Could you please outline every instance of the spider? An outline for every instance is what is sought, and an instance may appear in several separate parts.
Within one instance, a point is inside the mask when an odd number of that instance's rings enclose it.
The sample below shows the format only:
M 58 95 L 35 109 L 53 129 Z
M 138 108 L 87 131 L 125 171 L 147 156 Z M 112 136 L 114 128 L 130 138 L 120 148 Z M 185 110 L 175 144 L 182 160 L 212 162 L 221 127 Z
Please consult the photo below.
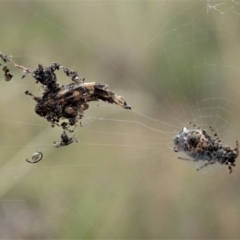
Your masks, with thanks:
M 214 138 L 211 137 L 206 131 L 199 128 L 195 129 L 188 129 L 185 126 L 174 138 L 173 143 L 174 141 L 174 152 L 183 152 L 187 155 L 193 159 L 190 159 L 178 157 L 179 159 L 197 162 L 198 161 L 204 161 L 205 163 L 196 170 L 199 170 L 211 164 L 215 164 L 217 162 L 221 164 L 227 165 L 230 173 L 232 173 L 232 167 L 236 167 L 235 161 L 239 154 L 239 144 L 236 140 L 236 146 L 237 147 L 233 148 L 227 145 L 223 145 L 221 141 L 217 136 L 217 135 L 211 126 L 210 129 L 214 134 Z M 194 124 L 194 128 L 197 126 Z

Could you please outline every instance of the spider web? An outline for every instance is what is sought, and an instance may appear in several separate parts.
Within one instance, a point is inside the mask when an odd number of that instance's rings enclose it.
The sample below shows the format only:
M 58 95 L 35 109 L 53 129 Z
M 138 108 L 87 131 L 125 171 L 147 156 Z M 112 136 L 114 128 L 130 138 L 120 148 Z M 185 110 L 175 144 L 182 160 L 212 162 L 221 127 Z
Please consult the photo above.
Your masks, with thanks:
M 58 149 L 52 148 L 53 142 L 60 139 L 61 128 L 51 128 L 47 121 L 34 113 L 34 102 L 23 93 L 27 90 L 41 96 L 42 89 L 29 77 L 21 80 L 21 73 L 10 67 L 14 77 L 10 82 L 1 81 L 0 96 L 1 101 L 0 176 L 0 238 L 44 239 L 51 238 L 61 239 L 110 238 L 116 239 L 133 238 L 149 239 L 156 238 L 240 238 L 240 223 L 239 204 L 240 192 L 238 184 L 240 173 L 238 160 L 231 176 L 226 166 L 214 165 L 197 172 L 195 164 L 187 161 L 181 161 L 173 150 L 173 138 L 184 126 L 190 128 L 190 121 L 208 132 L 211 125 L 225 145 L 234 146 L 239 137 L 239 120 L 240 114 L 239 101 L 240 87 L 238 79 L 239 73 L 238 61 L 240 56 L 239 29 L 240 1 L 184 1 L 99 1 L 0 1 L 1 52 L 12 55 L 15 62 L 33 69 L 40 63 L 47 65 L 55 61 L 75 70 L 88 81 L 107 83 L 110 89 L 123 96 L 134 110 L 128 111 L 102 102 L 92 103 L 82 122 L 74 133 L 79 142 Z M 25 160 L 37 151 L 41 151 L 45 157 L 37 164 L 28 164 Z M 69 83 L 62 73 L 57 73 L 61 84 Z

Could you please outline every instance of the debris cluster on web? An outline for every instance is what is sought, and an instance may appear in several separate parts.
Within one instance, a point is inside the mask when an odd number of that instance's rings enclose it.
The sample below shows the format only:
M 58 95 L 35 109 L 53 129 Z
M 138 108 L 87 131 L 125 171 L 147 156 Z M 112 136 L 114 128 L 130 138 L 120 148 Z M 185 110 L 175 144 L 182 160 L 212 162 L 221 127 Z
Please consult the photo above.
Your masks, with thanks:
M 116 94 L 113 91 L 109 90 L 106 84 L 94 82 L 85 82 L 85 78 L 80 77 L 77 72 L 61 65 L 58 63 L 53 63 L 49 66 L 44 66 L 40 63 L 35 70 L 31 70 L 14 62 L 11 57 L 0 53 L 0 57 L 4 64 L 2 69 L 6 81 L 10 81 L 13 77 L 7 65 L 9 63 L 13 65 L 13 66 L 22 70 L 22 79 L 29 75 L 36 80 L 36 83 L 40 83 L 43 87 L 43 92 L 41 96 L 35 96 L 27 90 L 25 92 L 26 95 L 31 96 L 36 103 L 35 107 L 35 111 L 39 116 L 45 118 L 53 126 L 59 126 L 63 128 L 63 133 L 60 141 L 54 143 L 54 147 L 66 146 L 74 142 L 73 139 L 68 137 L 66 131 L 73 132 L 76 127 L 84 116 L 84 112 L 89 108 L 89 102 L 102 100 L 111 104 L 115 104 L 125 109 L 131 109 L 123 97 Z M 61 70 L 72 80 L 69 84 L 60 86 L 57 81 L 56 71 Z

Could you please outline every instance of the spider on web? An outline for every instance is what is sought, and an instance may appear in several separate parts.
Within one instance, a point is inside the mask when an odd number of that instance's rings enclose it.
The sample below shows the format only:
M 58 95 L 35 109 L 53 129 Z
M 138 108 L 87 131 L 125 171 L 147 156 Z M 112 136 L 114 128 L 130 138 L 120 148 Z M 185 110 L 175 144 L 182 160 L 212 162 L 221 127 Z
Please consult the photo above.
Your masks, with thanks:
M 192 158 L 192 159 L 183 158 L 179 157 L 179 159 L 197 162 L 198 161 L 204 161 L 205 163 L 196 170 L 199 170 L 212 164 L 218 163 L 223 164 L 228 166 L 230 173 L 232 173 L 232 167 L 236 167 L 235 161 L 239 154 L 239 144 L 236 140 L 236 148 L 232 148 L 227 145 L 223 145 L 221 141 L 217 136 L 217 135 L 211 126 L 210 129 L 214 134 L 214 138 L 208 135 L 206 131 L 199 128 L 195 129 L 188 129 L 185 126 L 174 138 L 174 152 L 182 152 Z M 197 126 L 194 124 L 194 128 Z
M 57 63 L 53 63 L 49 66 L 38 65 L 36 69 L 32 71 L 25 67 L 17 64 L 12 60 L 10 56 L 5 55 L 0 52 L 0 57 L 3 61 L 5 63 L 2 69 L 4 73 L 5 80 L 10 81 L 13 76 L 10 72 L 9 68 L 5 65 L 8 63 L 12 64 L 13 66 L 22 70 L 22 79 L 27 75 L 31 75 L 36 81 L 36 83 L 40 83 L 43 87 L 43 91 L 42 96 L 35 96 L 27 90 L 25 94 L 32 97 L 32 99 L 36 101 L 35 111 L 38 115 L 44 118 L 51 123 L 52 127 L 57 126 L 62 127 L 63 131 L 60 141 L 54 142 L 53 147 L 58 147 L 66 146 L 77 140 L 68 136 L 66 131 L 73 132 L 75 128 L 84 116 L 84 112 L 89 108 L 89 102 L 101 100 L 111 104 L 115 104 L 125 109 L 131 109 L 131 106 L 129 106 L 122 96 L 118 96 L 112 91 L 108 89 L 108 86 L 102 83 L 90 82 L 85 82 L 85 78 L 80 77 L 78 73 Z M 72 82 L 66 85 L 60 86 L 57 82 L 57 77 L 55 73 L 58 70 L 62 70 L 66 75 L 66 76 L 71 78 Z M 31 163 L 39 162 L 42 158 L 42 155 L 37 152 L 34 156 Z

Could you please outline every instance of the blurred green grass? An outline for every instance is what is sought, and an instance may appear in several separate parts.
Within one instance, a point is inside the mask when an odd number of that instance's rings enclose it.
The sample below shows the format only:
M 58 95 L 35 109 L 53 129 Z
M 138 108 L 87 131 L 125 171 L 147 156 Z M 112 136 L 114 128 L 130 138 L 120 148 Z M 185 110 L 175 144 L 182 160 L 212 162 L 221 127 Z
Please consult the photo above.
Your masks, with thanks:
M 160 122 L 111 106 L 97 107 L 93 104 L 86 114 L 83 128 L 77 130 L 76 135 L 80 143 L 65 148 L 53 149 L 49 146 L 60 137 L 61 129 L 52 129 L 46 121 L 38 117 L 34 112 L 34 103 L 23 93 L 27 89 L 40 96 L 41 90 L 29 76 L 21 81 L 19 72 L 12 70 L 15 78 L 10 82 L 1 81 L 1 111 L 0 164 L 1 168 L 0 187 L 0 238 L 45 239 L 49 238 L 64 239 L 124 239 L 137 238 L 141 239 L 164 238 L 170 239 L 223 238 L 240 238 L 240 223 L 239 204 L 240 191 L 238 186 L 239 172 L 238 167 L 230 177 L 227 170 L 224 166 L 215 174 L 203 174 L 196 172 L 192 164 L 177 160 L 177 156 L 172 150 L 172 138 L 178 129 L 189 121 L 194 120 L 205 127 L 212 123 L 226 143 L 234 144 L 239 132 L 238 119 L 240 115 L 238 104 L 240 86 L 238 81 L 239 38 L 239 21 L 237 15 L 230 11 L 223 15 L 216 11 L 207 12 L 207 2 L 199 1 L 38 1 L 0 1 L 1 51 L 6 54 L 12 54 L 17 62 L 34 69 L 38 63 L 46 64 L 57 62 L 76 70 L 89 81 L 104 82 L 119 95 L 123 95 L 135 111 Z M 25 161 L 33 152 L 47 148 L 42 161 L 35 165 L 29 165 Z M 124 120 L 123 122 L 103 120 L 88 123 L 87 118 L 98 117 Z M 60 73 L 59 81 L 62 85 L 68 83 Z

